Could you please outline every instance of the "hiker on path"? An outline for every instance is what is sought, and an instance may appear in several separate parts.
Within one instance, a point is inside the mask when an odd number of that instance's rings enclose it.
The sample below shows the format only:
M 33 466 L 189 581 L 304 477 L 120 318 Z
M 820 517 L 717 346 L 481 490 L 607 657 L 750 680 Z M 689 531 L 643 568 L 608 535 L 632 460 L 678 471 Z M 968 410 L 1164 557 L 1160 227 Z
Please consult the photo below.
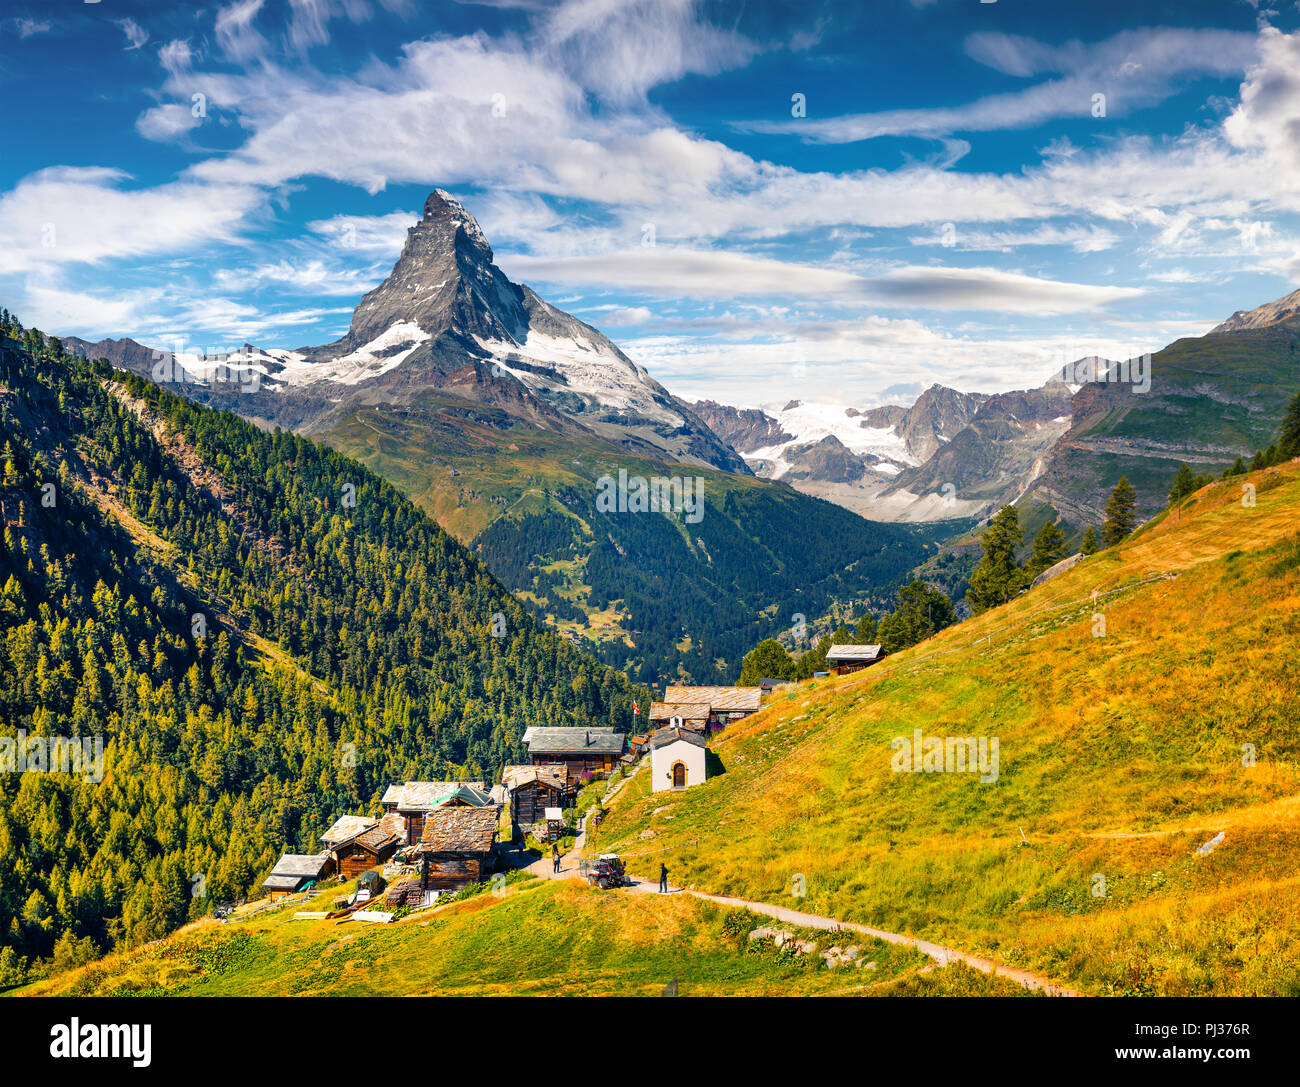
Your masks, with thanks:
M 665 864 L 661 862 L 661 867 L 659 881 L 659 889 L 660 893 L 667 893 L 668 889 L 668 871 Z
M 557 843 L 553 843 L 552 846 L 553 872 L 558 873 L 560 870 L 560 856 Z

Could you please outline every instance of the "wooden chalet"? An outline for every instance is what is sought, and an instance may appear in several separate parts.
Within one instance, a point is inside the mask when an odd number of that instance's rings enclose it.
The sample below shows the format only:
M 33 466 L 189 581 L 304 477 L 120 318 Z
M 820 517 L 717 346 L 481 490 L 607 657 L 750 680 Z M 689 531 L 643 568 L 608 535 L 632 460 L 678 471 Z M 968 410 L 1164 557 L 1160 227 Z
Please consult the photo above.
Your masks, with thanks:
M 404 845 L 420 841 L 426 814 L 430 810 L 444 804 L 460 806 L 488 806 L 494 802 L 483 781 L 413 781 L 402 784 L 389 785 L 380 801 L 386 815 L 396 816 L 401 828 L 397 833 Z
M 568 790 L 567 768 L 563 764 L 553 765 L 511 765 L 504 768 L 502 774 L 502 783 L 509 792 L 511 822 L 518 826 L 533 825 L 543 821 L 546 808 L 559 808 Z
M 826 655 L 826 661 L 830 672 L 835 675 L 842 675 L 863 669 L 881 660 L 881 645 L 869 645 L 849 644 L 849 645 L 832 645 Z
M 391 858 L 400 844 L 398 837 L 378 820 L 360 816 L 342 816 L 322 837 L 322 842 L 334 856 L 340 878 L 347 881 L 369 870 L 379 868 Z
M 705 728 L 694 730 L 707 732 L 723 728 L 728 724 L 758 711 L 761 705 L 762 691 L 760 687 L 678 686 L 666 687 L 663 702 L 656 704 L 668 711 L 667 716 L 656 723 L 652 706 L 652 726 L 663 727 L 672 722 L 675 717 L 682 717 L 682 727 L 694 728 L 687 713 L 672 712 L 676 707 L 689 708 L 691 713 L 698 713 L 696 707 L 703 705 L 708 707 Z
M 524 738 L 529 754 L 529 764 L 534 765 L 564 764 L 571 779 L 583 774 L 607 773 L 616 767 L 624 751 L 625 735 L 609 729 L 594 729 L 567 727 L 535 727 L 528 730 Z
M 426 816 L 418 850 L 421 860 L 421 890 L 453 890 L 484 880 L 489 870 L 498 830 L 498 811 L 492 807 L 445 806 L 433 809 Z
M 261 888 L 268 893 L 272 901 L 277 901 L 287 895 L 296 893 L 309 883 L 316 882 L 333 874 L 335 870 L 335 861 L 332 854 L 328 851 L 317 854 L 307 855 L 283 854 Z

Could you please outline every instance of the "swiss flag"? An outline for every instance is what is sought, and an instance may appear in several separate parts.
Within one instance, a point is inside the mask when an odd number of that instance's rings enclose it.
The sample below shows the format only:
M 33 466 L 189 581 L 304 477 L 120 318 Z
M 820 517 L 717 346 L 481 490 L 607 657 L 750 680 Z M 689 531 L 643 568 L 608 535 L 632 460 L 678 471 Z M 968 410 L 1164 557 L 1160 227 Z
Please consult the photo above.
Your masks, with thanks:
M 633 704 L 634 708 L 634 715 L 639 715 L 639 704 L 635 699 Z

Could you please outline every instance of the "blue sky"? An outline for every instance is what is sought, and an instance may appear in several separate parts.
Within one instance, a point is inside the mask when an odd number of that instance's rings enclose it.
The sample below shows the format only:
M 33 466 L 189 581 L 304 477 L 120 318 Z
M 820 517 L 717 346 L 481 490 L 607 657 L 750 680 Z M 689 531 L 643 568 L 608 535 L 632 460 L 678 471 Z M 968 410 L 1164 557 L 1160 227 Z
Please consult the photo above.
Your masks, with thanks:
M 588 0 L 418 4 L 411 0 L 246 0 L 197 8 L 106 0 L 82 4 L 6 4 L 0 26 L 5 158 L 0 163 L 0 300 L 28 323 L 60 334 L 130 336 L 152 345 L 213 350 L 314 345 L 338 338 L 358 297 L 386 275 L 430 188 L 451 189 L 479 219 L 506 273 L 603 330 L 677 394 L 775 406 L 793 397 L 860 405 L 911 398 L 932 381 L 988 391 L 1037 385 L 1059 364 L 1090 353 L 1127 358 L 1294 290 L 1300 267 L 1300 11 L 1229 2 L 1044 4 L 1025 0 L 878 0 L 860 4 Z

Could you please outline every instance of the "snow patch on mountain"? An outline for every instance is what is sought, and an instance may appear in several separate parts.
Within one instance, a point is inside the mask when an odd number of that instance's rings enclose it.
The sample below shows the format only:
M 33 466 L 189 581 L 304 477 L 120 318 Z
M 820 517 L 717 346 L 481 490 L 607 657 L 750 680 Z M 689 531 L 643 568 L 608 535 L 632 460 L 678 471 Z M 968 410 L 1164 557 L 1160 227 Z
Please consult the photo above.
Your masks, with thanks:
M 746 455 L 748 462 L 765 461 L 772 465 L 771 478 L 780 478 L 790 469 L 784 455 L 794 447 L 817 442 L 832 435 L 853 453 L 865 458 L 876 458 L 879 463 L 871 465 L 872 469 L 892 475 L 899 471 L 894 461 L 914 467 L 918 462 L 908 453 L 904 440 L 893 427 L 877 428 L 863 426 L 861 420 L 855 417 L 858 413 L 839 405 L 793 401 L 774 415 L 783 431 L 795 436 L 788 441 L 758 449 Z
M 546 400 L 567 392 L 621 414 L 634 414 L 675 427 L 684 424 L 683 417 L 662 405 L 654 396 L 644 373 L 632 363 L 603 344 L 581 336 L 553 336 L 531 328 L 523 344 L 498 340 L 475 339 L 479 346 L 492 357 L 494 363 Z

